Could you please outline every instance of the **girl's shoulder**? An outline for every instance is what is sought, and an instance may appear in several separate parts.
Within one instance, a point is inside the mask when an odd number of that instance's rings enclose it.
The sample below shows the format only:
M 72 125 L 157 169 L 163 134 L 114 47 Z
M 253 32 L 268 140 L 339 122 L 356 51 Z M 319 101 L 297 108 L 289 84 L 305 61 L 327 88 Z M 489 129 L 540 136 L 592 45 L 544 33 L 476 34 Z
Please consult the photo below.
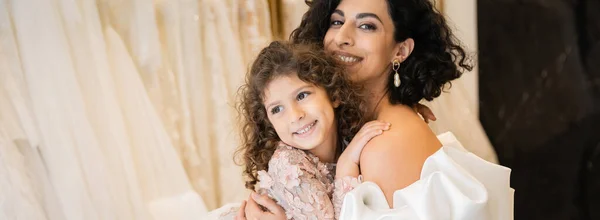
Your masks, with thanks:
M 271 158 L 269 162 L 269 168 L 275 167 L 294 166 L 302 166 L 303 169 L 307 167 L 317 166 L 320 163 L 318 158 L 310 153 L 300 149 L 287 145 L 283 143 L 280 143 Z
M 303 150 L 283 144 L 279 145 L 269 162 L 268 170 L 264 170 L 258 171 L 259 188 L 271 188 L 276 181 L 282 181 L 286 187 L 293 187 L 309 179 L 313 179 L 325 182 L 331 182 L 331 180 L 326 181 L 332 174 L 329 168 L 326 164 L 320 162 L 317 157 Z
M 289 160 L 291 159 L 296 160 L 300 160 L 304 158 L 309 158 L 309 154 L 308 154 L 303 150 L 287 145 L 283 143 L 280 143 L 278 147 L 276 149 L 271 158 L 271 162 L 273 160 Z

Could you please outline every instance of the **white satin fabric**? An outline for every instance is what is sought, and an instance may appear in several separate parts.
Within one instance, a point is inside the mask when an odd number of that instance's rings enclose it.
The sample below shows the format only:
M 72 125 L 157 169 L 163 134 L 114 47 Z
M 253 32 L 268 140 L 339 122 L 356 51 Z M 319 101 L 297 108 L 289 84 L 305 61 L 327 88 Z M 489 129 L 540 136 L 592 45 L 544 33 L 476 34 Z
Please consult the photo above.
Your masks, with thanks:
M 458 219 L 499 220 L 513 219 L 513 211 L 514 190 L 510 186 L 510 169 L 505 167 L 488 162 L 465 150 L 452 133 L 448 132 L 437 136 L 443 144 L 443 147 L 427 159 L 422 170 L 420 180 L 403 189 L 397 190 L 393 195 L 393 208 L 389 207 L 381 189 L 374 182 L 365 182 L 361 184 L 345 196 L 340 219 L 347 220 L 367 219 L 382 220 L 418 219 L 423 220 Z

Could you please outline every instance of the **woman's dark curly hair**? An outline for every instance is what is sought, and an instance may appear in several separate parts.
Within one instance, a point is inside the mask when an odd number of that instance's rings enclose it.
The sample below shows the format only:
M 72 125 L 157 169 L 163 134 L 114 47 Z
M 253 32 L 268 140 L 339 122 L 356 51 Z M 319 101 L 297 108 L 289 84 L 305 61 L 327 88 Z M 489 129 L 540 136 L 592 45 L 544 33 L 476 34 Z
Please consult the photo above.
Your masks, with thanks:
M 241 157 L 245 166 L 244 173 L 247 177 L 246 188 L 253 190 L 257 180 L 257 170 L 268 170 L 268 163 L 276 148 L 281 140 L 267 117 L 267 112 L 264 105 L 264 92 L 270 82 L 275 78 L 295 74 L 303 81 L 325 89 L 331 101 L 337 101 L 341 104 L 334 110 L 337 126 L 338 141 L 336 152 L 341 152 L 344 147 L 344 142 L 350 140 L 363 124 L 365 119 L 364 114 L 365 105 L 359 88 L 350 81 L 336 59 L 326 53 L 316 45 L 306 44 L 295 44 L 275 41 L 261 51 L 256 59 L 247 75 L 245 84 L 239 90 L 241 101 L 238 106 L 242 120 L 242 142 L 241 147 L 236 154 Z
M 445 84 L 461 76 L 463 69 L 472 70 L 472 65 L 465 52 L 449 28 L 443 15 L 436 11 L 430 0 L 387 0 L 388 11 L 394 23 L 395 30 L 394 37 L 396 42 L 402 42 L 409 38 L 413 39 L 415 43 L 413 52 L 402 64 L 399 71 L 402 83 L 397 89 L 393 84 L 393 72 L 390 72 L 388 80 L 388 88 L 390 95 L 390 103 L 395 104 L 399 103 L 411 106 L 423 99 L 430 101 L 439 96 Z M 330 26 L 330 16 L 339 4 L 341 0 L 314 0 L 306 2 L 310 5 L 309 10 L 305 13 L 299 27 L 292 32 L 290 40 L 296 43 L 316 43 L 323 47 L 323 40 Z

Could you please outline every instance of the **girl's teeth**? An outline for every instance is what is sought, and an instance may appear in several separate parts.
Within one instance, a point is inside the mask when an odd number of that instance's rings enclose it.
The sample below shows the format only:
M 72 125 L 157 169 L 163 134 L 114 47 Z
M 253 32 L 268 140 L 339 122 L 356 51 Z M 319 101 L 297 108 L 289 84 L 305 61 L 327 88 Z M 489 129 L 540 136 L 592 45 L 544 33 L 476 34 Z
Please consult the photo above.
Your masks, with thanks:
M 311 129 L 314 124 L 314 121 L 313 123 L 309 125 L 309 126 L 304 129 L 301 130 L 296 133 L 301 134 L 302 134 L 306 132 Z

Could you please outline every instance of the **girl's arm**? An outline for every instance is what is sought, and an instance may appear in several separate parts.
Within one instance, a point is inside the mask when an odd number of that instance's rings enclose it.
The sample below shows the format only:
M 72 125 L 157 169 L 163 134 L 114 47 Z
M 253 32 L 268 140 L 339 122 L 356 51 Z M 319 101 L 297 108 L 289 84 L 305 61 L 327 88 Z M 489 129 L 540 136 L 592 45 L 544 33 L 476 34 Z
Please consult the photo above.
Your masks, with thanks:
M 334 186 L 333 203 L 335 209 L 336 219 L 338 218 L 341 211 L 341 208 L 345 194 L 350 191 L 361 182 L 359 179 L 359 161 L 362 150 L 367 143 L 373 138 L 379 135 L 383 134 L 383 132 L 389 130 L 391 124 L 379 121 L 372 121 L 365 124 L 352 140 L 348 146 L 340 156 L 337 163 L 336 172 L 336 178 Z

